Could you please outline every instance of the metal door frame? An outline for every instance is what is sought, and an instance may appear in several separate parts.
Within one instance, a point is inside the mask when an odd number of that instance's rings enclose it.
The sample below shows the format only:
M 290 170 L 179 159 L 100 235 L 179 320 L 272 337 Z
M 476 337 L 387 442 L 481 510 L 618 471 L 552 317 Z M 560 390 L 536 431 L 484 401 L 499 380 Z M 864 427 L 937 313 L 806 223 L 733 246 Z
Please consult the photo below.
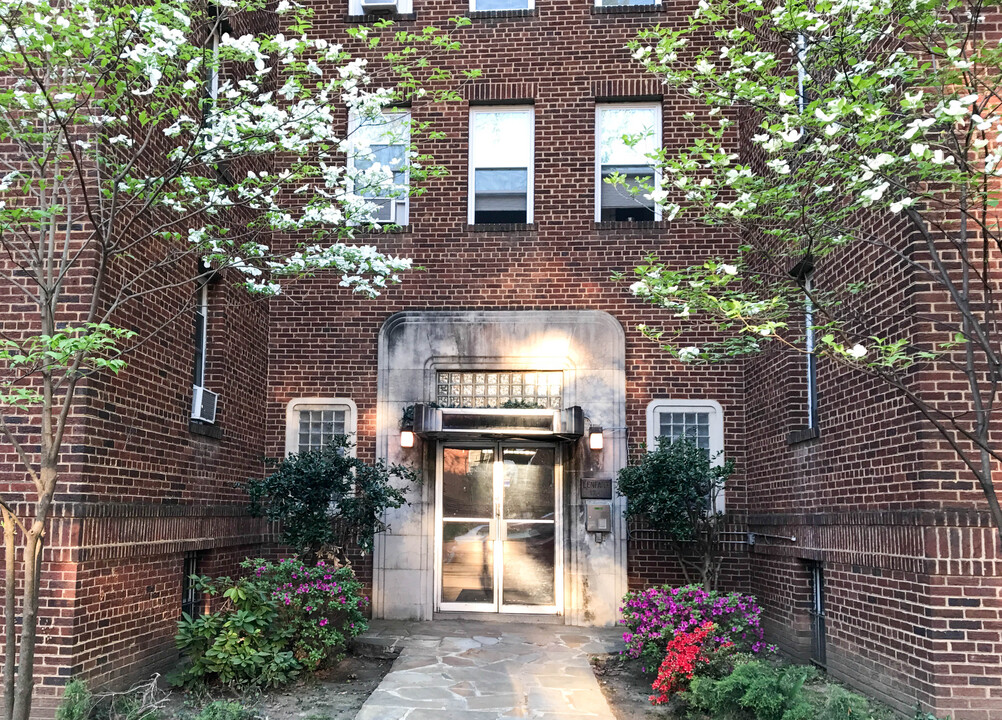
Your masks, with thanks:
M 452 442 L 445 440 L 437 442 L 435 456 L 436 464 L 434 570 L 434 608 L 436 612 L 473 612 L 505 614 L 548 614 L 561 615 L 563 611 L 563 476 L 562 447 L 559 443 L 500 439 L 496 440 L 473 441 L 467 440 Z M 498 541 L 499 527 L 502 520 L 503 483 L 503 452 L 505 448 L 534 448 L 549 447 L 554 449 L 554 604 L 546 606 L 532 605 L 508 605 L 503 603 L 503 545 Z M 474 603 L 442 602 L 443 559 L 443 515 L 442 506 L 444 450 L 445 446 L 458 449 L 492 449 L 495 455 L 492 477 L 494 497 L 491 525 L 491 533 L 494 543 L 493 581 L 494 603 Z

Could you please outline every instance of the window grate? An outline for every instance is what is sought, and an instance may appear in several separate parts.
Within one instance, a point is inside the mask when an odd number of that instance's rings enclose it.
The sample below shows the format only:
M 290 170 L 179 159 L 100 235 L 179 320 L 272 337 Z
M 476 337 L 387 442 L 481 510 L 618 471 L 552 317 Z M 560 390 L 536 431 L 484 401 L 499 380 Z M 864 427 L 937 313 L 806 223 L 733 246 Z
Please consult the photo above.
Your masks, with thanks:
M 527 408 L 560 409 L 562 405 L 562 385 L 563 373 L 559 371 L 528 371 L 522 372 L 500 371 L 468 372 L 458 371 L 444 371 L 437 374 L 437 402 L 439 406 L 449 408 L 497 408 L 511 406 Z
M 181 592 L 181 612 L 193 618 L 204 614 L 203 596 L 195 587 L 192 577 L 200 575 L 200 558 L 198 552 L 190 552 L 185 555 L 183 562 L 183 572 Z
M 298 447 L 298 452 L 303 452 L 320 449 L 336 435 L 345 435 L 346 414 L 344 410 L 319 409 L 315 410 L 299 410 Z
M 811 662 L 822 668 L 826 668 L 826 625 L 824 568 L 820 562 L 813 562 L 808 564 L 808 569 L 810 573 L 811 597 L 811 606 L 809 611 L 811 628 Z

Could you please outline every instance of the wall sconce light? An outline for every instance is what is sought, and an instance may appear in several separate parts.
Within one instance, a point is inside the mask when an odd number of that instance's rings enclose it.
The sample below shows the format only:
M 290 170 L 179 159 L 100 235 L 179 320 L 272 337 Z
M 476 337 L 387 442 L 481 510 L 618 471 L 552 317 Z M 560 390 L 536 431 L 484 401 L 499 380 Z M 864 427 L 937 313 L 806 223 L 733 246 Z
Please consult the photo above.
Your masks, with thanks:
M 402 448 L 413 448 L 415 441 L 415 433 L 411 430 L 402 430 L 400 436 L 400 444 Z
M 592 426 L 589 431 L 589 448 L 592 450 L 602 450 L 604 445 L 603 430 L 601 426 Z

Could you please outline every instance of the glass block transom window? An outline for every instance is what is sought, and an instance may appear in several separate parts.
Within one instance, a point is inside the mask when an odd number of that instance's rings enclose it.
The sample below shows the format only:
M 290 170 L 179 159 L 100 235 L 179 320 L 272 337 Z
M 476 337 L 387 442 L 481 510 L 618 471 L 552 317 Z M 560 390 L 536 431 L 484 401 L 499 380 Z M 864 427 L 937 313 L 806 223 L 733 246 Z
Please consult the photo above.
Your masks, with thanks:
M 658 430 L 658 437 L 668 437 L 672 442 L 684 437 L 690 439 L 699 447 L 708 451 L 710 450 L 710 414 L 706 412 L 681 412 L 663 411 L 658 414 L 659 419 Z
M 330 441 L 333 436 L 346 434 L 346 411 L 334 409 L 310 409 L 299 411 L 298 444 L 298 451 L 302 452 L 310 450 L 320 449 L 324 444 Z
M 437 392 L 436 400 L 440 406 L 454 408 L 499 408 L 508 403 L 520 403 L 525 406 L 532 405 L 542 408 L 561 409 L 563 372 L 559 371 L 535 371 L 513 372 L 497 371 L 473 372 L 443 371 L 438 373 Z

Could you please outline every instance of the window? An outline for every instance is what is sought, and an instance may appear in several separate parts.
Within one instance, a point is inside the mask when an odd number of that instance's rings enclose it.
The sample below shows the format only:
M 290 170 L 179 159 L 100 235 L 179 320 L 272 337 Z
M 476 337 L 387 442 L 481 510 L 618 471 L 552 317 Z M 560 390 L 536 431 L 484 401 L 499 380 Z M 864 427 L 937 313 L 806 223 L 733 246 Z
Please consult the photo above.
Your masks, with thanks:
M 505 10 L 525 10 L 534 8 L 534 0 L 470 0 L 470 10 L 475 12 L 480 11 Z
M 353 117 L 350 123 L 350 136 L 355 148 L 349 159 L 353 183 L 355 192 L 377 206 L 371 218 L 379 222 L 403 225 L 408 223 L 409 198 L 407 165 L 410 148 L 410 117 L 408 112 L 385 112 L 379 115 L 365 118 Z
M 811 624 L 811 661 L 822 668 L 826 666 L 826 637 L 825 614 L 825 586 L 824 567 L 821 562 L 811 561 L 806 565 L 810 576 L 810 589 L 811 595 L 809 612 Z
M 198 290 L 194 315 L 194 352 L 193 385 L 197 388 L 204 387 L 206 360 L 208 312 L 208 283 L 202 283 Z
M 691 401 L 687 400 L 665 400 L 653 400 L 647 407 L 647 443 L 649 448 L 654 448 L 659 438 L 668 437 L 672 442 L 685 436 L 715 457 L 723 451 L 723 433 L 722 410 L 719 404 L 710 400 Z
M 185 554 L 183 561 L 183 573 L 181 591 L 181 613 L 193 618 L 204 614 L 204 595 L 196 589 L 192 576 L 201 576 L 200 561 L 200 552 L 194 551 Z
M 562 385 L 563 373 L 559 371 L 502 371 L 441 371 L 437 373 L 437 402 L 441 407 L 456 408 L 496 408 L 513 403 L 542 408 L 558 409 L 562 407 Z
M 647 409 L 647 448 L 653 451 L 661 437 L 669 438 L 672 442 L 686 436 L 699 447 L 707 450 L 713 464 L 720 464 L 723 460 L 723 430 L 722 409 L 718 402 L 710 400 L 686 400 L 656 399 L 649 403 Z M 717 509 L 723 512 L 726 490 L 719 492 L 717 499 Z
M 814 326 L 814 308 L 810 293 L 813 289 L 812 274 L 808 273 L 803 279 L 804 295 L 805 351 L 805 359 L 807 402 L 807 427 L 815 430 L 818 426 L 817 371 L 816 341 Z
M 209 295 L 208 282 L 202 282 L 197 290 L 194 314 L 193 361 L 193 390 L 191 414 L 190 418 L 207 423 L 215 423 L 218 395 L 205 387 L 206 382 L 206 365 L 208 341 Z
M 650 193 L 642 187 L 660 188 L 660 179 L 652 166 L 648 155 L 657 151 L 661 144 L 661 110 L 658 104 L 628 105 L 597 105 L 596 115 L 596 221 L 647 221 L 660 219 L 660 212 L 652 200 L 643 196 Z M 623 185 L 613 185 L 605 181 L 615 175 L 626 176 Z M 638 194 L 630 194 L 629 189 L 639 189 Z
M 219 95 L 220 77 L 220 49 L 223 35 L 232 31 L 223 8 L 211 2 L 208 9 L 210 25 L 206 46 L 206 56 L 202 62 L 205 69 L 205 96 L 209 101 L 207 110 L 212 108 Z
M 345 398 L 305 398 L 291 401 L 287 407 L 286 453 L 289 454 L 322 448 L 334 435 L 354 435 L 356 431 L 356 420 L 357 410 L 353 401 Z
M 396 8 L 392 11 L 398 14 L 407 14 L 413 12 L 413 4 L 412 0 L 396 0 Z M 350 15 L 359 16 L 366 13 L 366 8 L 363 7 L 362 0 L 349 0 L 348 6 Z M 383 10 L 386 7 L 381 3 L 377 9 Z M 391 2 L 391 0 L 386 1 Z
M 533 223 L 533 108 L 476 108 L 471 110 L 470 133 L 469 222 L 474 224 L 491 223 Z

